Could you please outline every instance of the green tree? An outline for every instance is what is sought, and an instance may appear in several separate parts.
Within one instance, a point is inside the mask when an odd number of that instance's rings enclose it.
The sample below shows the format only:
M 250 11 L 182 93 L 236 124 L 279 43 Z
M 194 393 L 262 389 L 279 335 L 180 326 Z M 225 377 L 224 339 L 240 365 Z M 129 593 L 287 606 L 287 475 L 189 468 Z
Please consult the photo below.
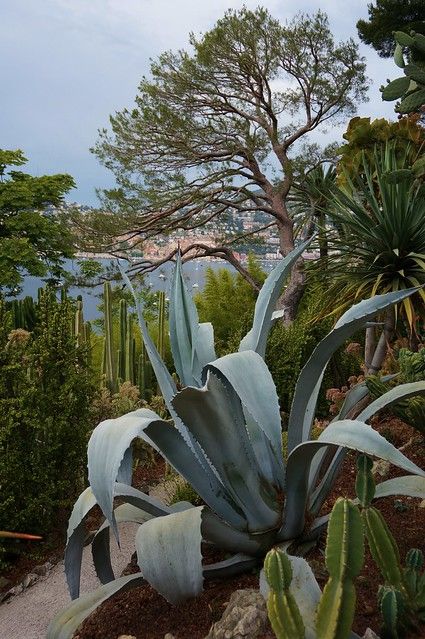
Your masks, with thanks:
M 372 3 L 368 4 L 368 16 L 369 20 L 359 20 L 356 25 L 360 39 L 366 44 L 371 45 L 378 53 L 382 57 L 391 57 L 394 52 L 396 44 L 393 36 L 393 31 L 413 30 L 420 33 L 425 33 L 425 6 L 423 0 L 376 0 L 375 4 Z
M 73 178 L 66 174 L 47 175 L 35 177 L 18 170 L 10 170 L 10 167 L 24 165 L 27 161 L 21 150 L 0 150 L 0 290 L 17 289 L 25 273 L 37 276 L 44 276 L 49 274 L 53 277 L 60 277 L 63 272 L 62 267 L 63 258 L 72 257 L 74 251 L 73 238 L 66 226 L 52 211 L 46 210 L 48 205 L 57 206 L 62 202 L 63 198 L 75 185 Z
M 114 246 L 114 236 L 125 230 L 142 239 L 182 229 L 188 231 L 207 224 L 216 235 L 224 215 L 260 211 L 265 213 L 269 226 L 277 227 L 282 255 L 286 255 L 294 246 L 293 224 L 287 204 L 294 177 L 294 163 L 301 140 L 324 123 L 340 121 L 354 112 L 358 102 L 366 99 L 365 65 L 354 42 L 335 43 L 325 14 L 320 11 L 311 16 L 302 14 L 283 26 L 262 7 L 254 10 L 230 10 L 203 36 L 190 35 L 191 51 L 165 52 L 151 66 L 152 78 L 142 78 L 134 109 L 125 109 L 110 118 L 112 134 L 103 129 L 94 151 L 102 163 L 114 172 L 118 188 L 104 192 L 104 207 L 117 214 L 90 217 L 95 233 L 86 235 L 88 246 L 95 244 L 100 223 L 108 247 Z M 186 249 L 186 256 L 214 255 L 229 261 L 252 285 L 259 287 L 240 263 L 233 249 L 238 249 L 233 235 L 230 243 L 225 241 L 213 247 L 199 242 Z M 292 318 L 304 287 L 301 267 L 294 269 L 291 285 L 287 288 L 286 305 Z M 152 269 L 152 263 L 146 261 L 144 269 Z

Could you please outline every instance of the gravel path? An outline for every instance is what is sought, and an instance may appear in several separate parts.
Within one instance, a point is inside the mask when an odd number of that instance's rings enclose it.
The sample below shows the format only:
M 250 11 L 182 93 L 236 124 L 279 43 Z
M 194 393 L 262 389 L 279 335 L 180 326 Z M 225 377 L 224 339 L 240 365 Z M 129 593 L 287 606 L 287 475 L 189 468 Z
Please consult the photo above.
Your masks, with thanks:
M 45 639 L 47 626 L 54 615 L 59 611 L 67 606 L 70 601 L 65 579 L 63 562 L 59 562 L 51 571 L 46 578 L 42 578 L 32 586 L 0 605 L 0 639 Z M 122 524 L 120 528 L 120 536 L 121 550 L 117 545 L 115 540 L 111 539 L 111 556 L 115 573 L 118 577 L 129 562 L 134 549 L 134 540 L 137 524 Z M 84 548 L 81 581 L 81 593 L 93 591 L 99 584 L 95 574 L 91 558 L 91 545 Z

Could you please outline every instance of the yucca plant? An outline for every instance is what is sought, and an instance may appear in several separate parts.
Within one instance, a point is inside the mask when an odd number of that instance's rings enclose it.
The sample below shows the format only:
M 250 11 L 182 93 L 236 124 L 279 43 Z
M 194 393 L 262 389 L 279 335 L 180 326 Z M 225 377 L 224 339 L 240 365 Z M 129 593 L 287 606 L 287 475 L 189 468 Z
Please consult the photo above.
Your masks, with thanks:
M 275 544 L 283 542 L 299 551 L 317 538 L 327 523 L 327 517 L 317 517 L 337 475 L 346 449 L 357 449 L 387 460 L 413 474 L 390 485 L 394 493 L 425 494 L 425 473 L 369 426 L 367 409 L 354 421 L 345 418 L 357 399 L 355 392 L 347 398 L 337 421 L 328 426 L 316 441 L 309 440 L 316 402 L 324 370 L 333 352 L 353 333 L 379 312 L 408 297 L 413 291 L 395 292 L 360 302 L 341 317 L 334 329 L 317 347 L 301 374 L 295 393 L 288 429 L 288 457 L 285 465 L 282 453 L 281 422 L 276 388 L 263 359 L 275 305 L 291 266 L 307 246 L 306 242 L 285 258 L 266 280 L 257 300 L 252 328 L 240 343 L 239 352 L 215 359 L 212 326 L 198 323 L 196 309 L 184 283 L 179 259 L 176 267 L 170 304 L 170 337 L 176 369 L 184 388 L 179 391 L 160 357 L 148 333 L 140 304 L 137 310 L 146 349 L 173 422 L 163 420 L 151 410 L 140 409 L 117 419 L 104 421 L 93 431 L 88 448 L 89 486 L 76 503 L 69 522 L 65 566 L 71 597 L 78 598 L 84 531 L 84 517 L 96 503 L 107 518 L 92 541 L 94 564 L 102 586 L 91 594 L 81 596 L 53 620 L 48 631 L 49 639 L 66 639 L 100 603 L 115 593 L 141 584 L 146 580 L 173 604 L 196 595 L 203 589 L 203 580 L 236 573 L 260 564 L 268 550 Z M 188 503 L 175 504 L 171 508 L 131 486 L 131 443 L 137 436 L 149 443 L 190 483 L 205 502 L 205 506 L 195 507 Z M 110 528 L 118 539 L 118 523 L 126 520 L 140 523 L 135 542 L 141 573 L 115 579 L 109 556 Z M 202 565 L 201 540 L 232 553 L 229 558 L 214 564 Z M 414 392 L 425 392 L 425 383 L 417 382 Z M 413 388 L 398 387 L 398 394 L 412 393 Z M 123 503 L 114 509 L 114 497 L 119 497 Z M 386 400 L 384 395 L 378 401 L 380 406 Z
M 425 284 L 425 192 L 421 182 L 417 181 L 402 158 L 398 157 L 392 145 L 388 143 L 382 151 L 375 149 L 374 172 L 364 155 L 362 171 L 364 176 L 354 181 L 346 174 L 347 189 L 334 188 L 329 215 L 337 227 L 329 240 L 332 253 L 328 260 L 328 275 L 339 298 L 346 307 L 363 298 Z M 412 328 L 419 313 L 423 317 L 425 296 L 424 289 L 420 288 L 415 296 L 404 298 L 400 309 Z

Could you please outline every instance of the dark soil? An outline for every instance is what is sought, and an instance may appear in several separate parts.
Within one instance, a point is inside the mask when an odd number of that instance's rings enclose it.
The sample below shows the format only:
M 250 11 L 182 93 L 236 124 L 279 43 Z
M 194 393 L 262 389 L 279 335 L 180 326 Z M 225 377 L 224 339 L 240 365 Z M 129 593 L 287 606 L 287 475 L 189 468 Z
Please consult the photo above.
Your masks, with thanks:
M 258 588 L 258 575 L 253 573 L 225 580 L 207 582 L 202 595 L 177 607 L 170 604 L 148 585 L 115 596 L 100 606 L 84 623 L 74 639 L 116 639 L 121 634 L 130 634 L 139 639 L 163 639 L 167 631 L 179 639 L 200 639 L 206 636 L 211 625 L 220 618 L 231 595 L 235 590 L 243 588 Z M 398 543 L 402 560 L 410 548 L 415 547 L 425 550 L 425 508 L 420 508 L 418 499 L 389 497 L 375 501 L 375 505 L 383 513 L 387 523 Z M 379 634 L 381 622 L 377 604 L 377 592 L 381 581 L 379 572 L 367 550 L 364 568 L 356 583 L 357 601 L 354 629 L 361 637 L 368 626 Z M 375 428 L 398 447 L 408 444 L 402 452 L 420 467 L 424 467 L 425 451 L 425 441 L 418 433 L 396 418 L 374 424 Z M 341 473 L 331 495 L 324 505 L 322 513 L 329 512 L 338 496 L 354 496 L 355 466 L 355 454 L 349 454 L 346 459 Z M 321 586 L 326 583 L 327 577 L 324 561 L 325 538 L 321 538 L 318 546 L 307 556 Z M 393 466 L 385 479 L 406 474 Z M 418 633 L 412 632 L 407 636 L 417 639 L 425 636 L 425 630 Z M 272 631 L 260 639 L 273 639 Z M 126 572 L 134 572 L 137 568 L 134 563 Z

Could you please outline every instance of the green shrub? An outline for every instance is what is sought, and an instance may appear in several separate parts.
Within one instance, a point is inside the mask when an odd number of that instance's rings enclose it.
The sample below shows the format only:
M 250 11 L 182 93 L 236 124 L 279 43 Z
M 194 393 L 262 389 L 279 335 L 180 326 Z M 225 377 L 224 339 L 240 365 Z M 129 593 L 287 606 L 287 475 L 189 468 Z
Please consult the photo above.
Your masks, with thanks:
M 174 504 L 180 502 L 189 502 L 195 506 L 199 506 L 203 504 L 203 502 L 201 498 L 189 482 L 179 479 L 175 483 L 175 487 L 170 498 L 170 504 Z
M 56 525 L 61 514 L 66 515 L 86 479 L 85 450 L 91 427 L 90 408 L 95 392 L 88 365 L 87 346 L 78 346 L 71 330 L 75 310 L 72 301 L 64 298 L 60 303 L 46 288 L 37 307 L 37 316 L 34 330 L 30 333 L 22 329 L 12 330 L 12 317 L 0 299 L 0 529 L 26 531 L 44 535 Z

